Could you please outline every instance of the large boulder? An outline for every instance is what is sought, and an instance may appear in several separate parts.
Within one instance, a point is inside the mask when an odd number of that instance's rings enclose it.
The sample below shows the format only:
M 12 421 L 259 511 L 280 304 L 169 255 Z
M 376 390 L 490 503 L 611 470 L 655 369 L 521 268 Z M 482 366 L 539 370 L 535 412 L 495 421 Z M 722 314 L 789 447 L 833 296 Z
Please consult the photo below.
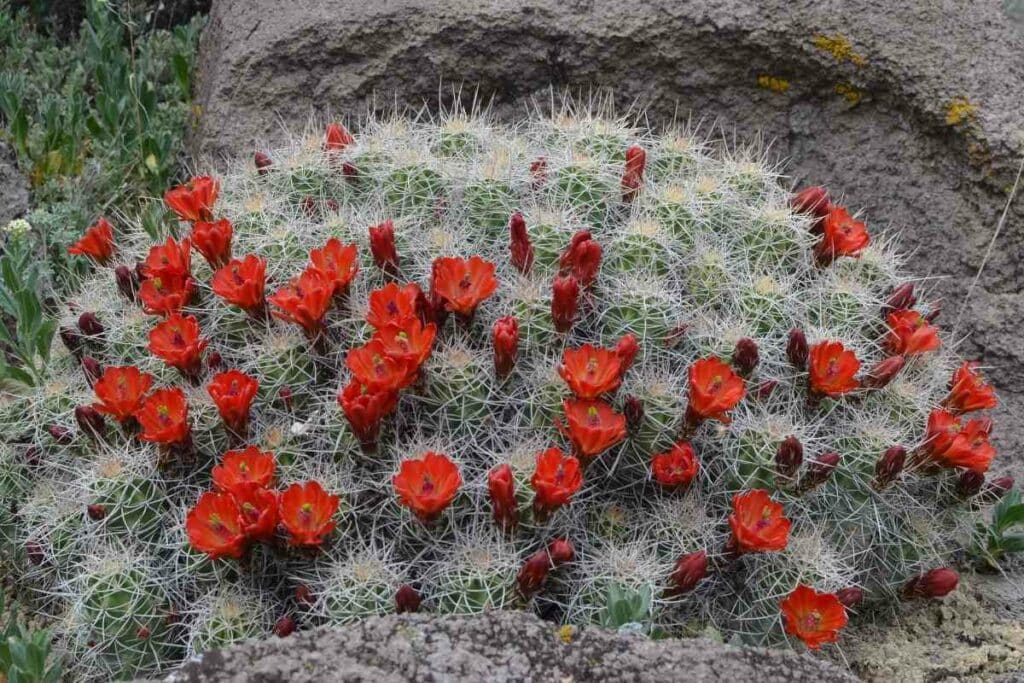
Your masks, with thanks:
M 449 0 L 393 0 L 383 3 L 324 0 L 215 0 L 201 50 L 197 96 L 201 114 L 191 147 L 199 156 L 248 153 L 318 113 L 352 117 L 367 110 L 389 110 L 397 106 L 450 106 L 453 99 L 491 103 L 496 114 L 508 118 L 552 99 L 549 88 L 609 88 L 624 112 L 635 104 L 656 126 L 700 116 L 704 132 L 734 141 L 770 140 L 769 153 L 784 159 L 796 183 L 823 183 L 843 192 L 848 203 L 863 210 L 875 231 L 896 235 L 912 258 L 911 271 L 945 278 L 927 283 L 946 306 L 941 320 L 956 338 L 969 334 L 964 351 L 988 364 L 1005 400 L 997 418 L 997 443 L 1008 457 L 1024 451 L 1024 345 L 1019 340 L 1019 322 L 1024 316 L 1020 260 L 1024 250 L 1024 192 L 1018 192 L 997 240 L 992 238 L 1014 182 L 1024 144 L 1024 40 L 1020 28 L 999 12 L 998 3 L 867 0 Z M 1017 458 L 1012 469 L 1024 474 L 1024 459 Z
M 255 641 L 204 654 L 166 679 L 178 683 L 258 683 L 284 681 L 295 683 L 335 681 L 386 683 L 406 681 L 489 681 L 500 683 L 507 681 L 758 681 L 764 683 L 836 682 L 855 681 L 854 677 L 829 663 L 791 652 L 726 646 L 703 639 L 654 641 L 637 635 L 621 635 L 599 628 L 559 628 L 525 612 L 496 612 L 470 617 L 436 617 L 428 615 L 406 615 L 372 618 L 345 628 L 307 632 L 282 639 Z

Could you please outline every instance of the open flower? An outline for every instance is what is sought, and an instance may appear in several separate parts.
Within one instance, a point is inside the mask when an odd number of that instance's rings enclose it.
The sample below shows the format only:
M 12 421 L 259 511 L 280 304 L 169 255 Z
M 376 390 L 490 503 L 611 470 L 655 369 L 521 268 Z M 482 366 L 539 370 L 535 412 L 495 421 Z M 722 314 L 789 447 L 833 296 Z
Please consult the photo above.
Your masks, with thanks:
M 419 459 L 408 459 L 401 462 L 399 471 L 392 479 L 394 488 L 401 504 L 413 511 L 421 520 L 428 522 L 437 518 L 440 514 L 452 501 L 462 483 L 462 479 L 458 468 L 446 455 L 434 452 L 427 452 Z
M 347 291 L 349 284 L 358 272 L 358 250 L 355 244 L 344 245 L 338 238 L 330 238 L 322 249 L 313 249 L 310 253 L 310 260 L 313 267 L 320 271 L 333 286 L 335 295 L 340 295 Z
M 294 484 L 287 488 L 279 497 L 279 518 L 290 537 L 289 544 L 295 546 L 319 546 L 325 538 L 336 526 L 332 519 L 339 507 L 340 499 L 337 495 L 328 494 L 318 482 L 314 480 L 301 484 Z
M 492 505 L 493 513 L 496 524 L 502 529 L 513 529 L 518 522 L 518 504 L 515 495 L 514 476 L 510 465 L 502 464 L 490 471 L 488 478 L 488 490 Z
M 342 151 L 356 141 L 354 137 L 345 126 L 340 123 L 335 122 L 328 125 L 325 132 L 324 147 L 325 151 L 332 152 Z
M 216 374 L 213 378 L 206 389 L 217 407 L 218 411 L 228 430 L 238 436 L 243 436 L 247 434 L 251 406 L 259 387 L 259 381 L 235 369 Z
M 212 291 L 228 303 L 255 314 L 265 309 L 265 297 L 264 290 L 265 284 L 266 260 L 251 254 L 241 259 L 233 259 L 214 273 L 211 283 Z
M 208 342 L 200 336 L 200 330 L 198 322 L 194 316 L 183 316 L 174 311 L 150 331 L 148 349 L 155 356 L 165 361 L 168 365 L 177 369 L 183 374 L 190 377 L 196 377 L 201 370 L 202 354 Z
M 962 413 L 995 408 L 999 404 L 994 388 L 983 379 L 977 369 L 978 363 L 964 361 L 955 371 L 951 381 L 950 392 L 942 405 L 952 413 Z
M 887 319 L 889 331 L 885 338 L 885 344 L 890 352 L 906 356 L 919 355 L 939 348 L 940 344 L 937 328 L 929 324 L 925 318 L 917 311 L 906 309 L 899 309 L 888 314 Z
M 390 356 L 380 339 L 372 339 L 367 344 L 350 350 L 346 357 L 346 365 L 357 380 L 374 392 L 388 391 L 396 392 L 410 385 L 416 379 L 418 367 L 404 360 Z
M 565 349 L 562 362 L 558 369 L 559 374 L 578 398 L 589 399 L 597 398 L 604 394 L 614 392 L 620 386 L 623 372 L 621 358 L 617 351 L 586 344 L 577 349 Z
M 187 238 L 177 241 L 169 237 L 164 243 L 152 246 L 141 266 L 141 271 L 146 278 L 167 278 L 184 277 L 191 274 L 191 241 Z
M 417 317 L 417 303 L 422 293 L 418 285 L 413 283 L 401 286 L 394 283 L 390 283 L 369 293 L 366 321 L 371 325 L 378 329 L 392 324 L 401 326 L 406 322 Z
M 365 384 L 353 379 L 338 394 L 338 402 L 356 437 L 365 449 L 372 450 L 376 445 L 382 420 L 393 412 L 398 403 L 398 393 L 394 391 L 373 391 Z
M 472 315 L 479 304 L 488 298 L 496 291 L 498 284 L 494 276 L 495 265 L 475 255 L 466 260 L 454 257 L 444 257 L 436 259 L 433 265 L 432 289 L 443 301 L 446 310 L 468 317 Z
M 334 288 L 330 281 L 316 268 L 307 268 L 298 278 L 293 278 L 287 285 L 268 297 L 268 301 L 278 309 L 272 312 L 274 316 L 286 321 L 299 325 L 310 339 L 318 337 L 324 330 L 324 317 L 331 304 Z
M 759 489 L 749 491 L 734 495 L 732 501 L 733 510 L 728 519 L 732 532 L 732 538 L 736 551 L 740 553 L 752 552 L 775 551 L 784 549 L 787 545 L 791 523 L 784 515 L 783 505 L 771 499 L 767 491 Z
M 654 479 L 661 485 L 667 488 L 676 488 L 688 485 L 695 477 L 699 469 L 699 464 L 692 446 L 688 441 L 679 441 L 668 451 L 655 455 L 652 459 L 651 468 Z
M 827 214 L 822 222 L 822 233 L 821 241 L 815 246 L 815 254 L 819 263 L 826 266 L 840 256 L 857 257 L 870 242 L 870 237 L 863 222 L 854 219 L 845 207 L 831 205 Z
M 531 479 L 531 484 L 535 492 L 534 505 L 535 515 L 542 520 L 560 507 L 568 503 L 581 486 L 583 479 L 579 461 L 575 457 L 566 455 L 558 448 L 550 448 L 537 455 L 535 470 Z
M 965 422 L 959 417 L 947 411 L 936 409 L 929 414 L 926 439 L 923 448 L 933 461 L 941 466 L 951 468 L 961 467 L 980 473 L 986 473 L 997 452 L 988 440 L 993 422 L 987 419 L 973 419 Z
M 377 267 L 386 273 L 396 274 L 399 263 L 399 257 L 396 249 L 394 223 L 389 219 L 382 223 L 368 228 L 371 254 Z
M 860 385 L 856 377 L 861 365 L 854 352 L 845 348 L 840 341 L 825 341 L 810 347 L 808 368 L 810 389 L 814 393 L 835 398 L 854 390 Z
M 152 315 L 161 315 L 165 316 L 179 311 L 187 305 L 191 300 L 195 291 L 195 282 L 190 275 L 154 275 L 143 280 L 139 289 L 139 297 L 146 312 Z
M 188 406 L 184 392 L 179 388 L 163 388 L 156 390 L 146 398 L 135 414 L 141 428 L 140 438 L 145 441 L 168 445 L 185 444 L 190 437 L 190 427 L 188 419 Z
M 214 222 L 201 221 L 194 223 L 190 236 L 191 243 L 203 256 L 212 269 L 217 269 L 225 265 L 231 259 L 231 245 L 233 230 L 231 222 L 225 218 Z
M 241 511 L 231 494 L 223 493 L 205 492 L 199 499 L 195 507 L 188 512 L 186 518 L 186 529 L 190 544 L 197 550 L 207 554 L 212 560 L 222 557 L 241 558 L 245 549 L 246 539 Z
M 121 422 L 133 417 L 153 384 L 153 377 L 134 366 L 108 366 L 94 383 L 93 388 L 98 401 L 92 405 L 98 411 L 108 415 Z
M 388 356 L 406 363 L 413 368 L 419 368 L 429 358 L 436 335 L 437 327 L 433 322 L 424 326 L 418 318 L 411 318 L 400 324 L 391 324 L 378 329 L 373 338 L 379 341 L 384 351 Z
M 74 255 L 83 255 L 90 258 L 99 265 L 106 265 L 112 257 L 115 245 L 113 229 L 111 225 L 104 217 L 100 217 L 95 224 L 87 229 L 81 238 L 67 249 L 68 253 Z
M 569 245 L 560 257 L 559 263 L 561 274 L 573 276 L 582 288 L 587 289 L 591 287 L 596 279 L 599 270 L 603 252 L 601 245 L 593 239 L 590 231 L 584 229 L 576 232 L 571 239 Z
M 811 649 L 816 650 L 824 643 L 833 642 L 838 639 L 838 633 L 847 623 L 848 617 L 844 606 L 836 595 L 831 593 L 820 593 L 811 587 L 801 584 L 779 604 L 784 618 L 786 633 L 796 636 Z
M 208 221 L 214 220 L 212 210 L 218 196 L 220 187 L 219 181 L 209 176 L 198 176 L 193 178 L 186 184 L 175 187 L 165 192 L 164 199 L 166 205 L 177 214 L 180 219 L 187 222 Z
M 243 532 L 249 540 L 267 540 L 273 537 L 277 526 L 279 501 L 277 492 L 252 484 L 235 486 L 230 492 L 239 508 L 243 526 Z
M 732 419 L 726 414 L 741 401 L 745 394 L 745 382 L 732 369 L 729 364 L 713 356 L 696 360 L 689 368 L 689 389 L 687 411 L 687 423 L 698 424 L 704 420 L 710 419 L 717 420 L 728 425 Z
M 238 487 L 253 485 L 266 488 L 272 484 L 275 476 L 276 463 L 273 453 L 263 451 L 254 446 L 249 446 L 244 449 L 227 451 L 223 456 L 220 464 L 215 466 L 211 470 L 211 476 L 215 489 L 224 492 L 229 492 Z
M 642 186 L 646 160 L 646 151 L 639 145 L 634 144 L 627 148 L 625 156 L 625 166 L 621 182 L 621 186 L 623 194 L 623 201 L 630 202 L 635 198 Z
M 566 425 L 559 424 L 559 429 L 571 441 L 575 454 L 582 458 L 592 458 L 622 441 L 626 435 L 625 417 L 615 411 L 605 402 L 598 400 L 566 400 L 562 402 L 566 420 Z

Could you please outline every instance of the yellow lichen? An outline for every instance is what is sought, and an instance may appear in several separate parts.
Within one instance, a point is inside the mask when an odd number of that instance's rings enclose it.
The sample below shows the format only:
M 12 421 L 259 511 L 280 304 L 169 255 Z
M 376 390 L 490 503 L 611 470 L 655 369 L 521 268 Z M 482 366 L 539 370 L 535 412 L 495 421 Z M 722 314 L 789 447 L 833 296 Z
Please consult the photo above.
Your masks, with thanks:
M 812 40 L 813 45 L 819 49 L 830 54 L 835 59 L 840 62 L 847 61 L 857 66 L 862 66 L 866 63 L 866 59 L 861 55 L 854 51 L 853 47 L 847 38 L 839 34 L 829 36 L 821 34 L 815 36 Z
M 571 643 L 573 638 L 574 632 L 574 626 L 567 624 L 562 626 L 561 626 L 558 632 L 559 633 L 559 637 L 563 643 L 567 644 Z
M 757 83 L 760 88 L 777 93 L 784 93 L 789 89 L 790 83 L 787 79 L 767 74 L 762 74 L 757 77 Z
M 852 105 L 858 104 L 862 99 L 864 94 L 863 91 L 848 83 L 838 83 L 835 87 L 835 92 L 843 97 Z
M 953 126 L 973 120 L 977 113 L 977 106 L 965 97 L 958 97 L 951 100 L 946 109 L 946 121 L 947 125 Z

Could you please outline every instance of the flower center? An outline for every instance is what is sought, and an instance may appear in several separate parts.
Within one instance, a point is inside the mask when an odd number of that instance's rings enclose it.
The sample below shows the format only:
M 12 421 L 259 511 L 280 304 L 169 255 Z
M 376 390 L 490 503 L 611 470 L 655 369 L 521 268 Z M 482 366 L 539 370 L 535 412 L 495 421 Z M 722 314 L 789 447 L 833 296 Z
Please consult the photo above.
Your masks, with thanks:
M 435 489 L 435 485 L 430 475 L 424 475 L 421 485 L 421 494 L 425 495 L 429 495 L 433 493 Z

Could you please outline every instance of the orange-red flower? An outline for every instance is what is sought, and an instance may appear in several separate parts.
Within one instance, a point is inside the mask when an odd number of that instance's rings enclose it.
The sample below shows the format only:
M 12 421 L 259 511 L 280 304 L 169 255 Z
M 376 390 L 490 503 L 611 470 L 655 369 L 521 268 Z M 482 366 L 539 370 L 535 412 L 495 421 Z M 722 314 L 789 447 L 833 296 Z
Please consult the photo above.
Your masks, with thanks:
M 194 223 L 190 237 L 192 244 L 202 255 L 213 270 L 225 265 L 231 259 L 231 248 L 233 229 L 231 222 L 225 218 L 214 222 L 201 221 Z
M 150 442 L 169 445 L 186 443 L 190 437 L 190 427 L 188 419 L 188 406 L 184 392 L 179 388 L 164 388 L 156 390 L 146 398 L 135 414 L 141 428 L 140 439 Z
M 334 290 L 332 283 L 316 268 L 308 268 L 297 278 L 293 278 L 290 282 L 268 298 L 269 302 L 279 309 L 272 312 L 274 316 L 300 326 L 309 338 L 315 338 L 323 331 L 324 325 L 323 319 L 330 306 Z
M 535 492 L 534 509 L 536 516 L 542 519 L 562 506 L 568 503 L 581 486 L 583 479 L 579 461 L 575 457 L 566 455 L 558 448 L 550 448 L 537 455 L 535 470 L 531 479 L 531 484 Z
M 698 473 L 699 465 L 695 452 L 691 444 L 686 441 L 678 441 L 669 451 L 658 454 L 653 457 L 651 465 L 654 478 L 659 484 L 668 488 L 675 488 L 684 486 L 690 483 Z
M 299 546 L 319 546 L 336 525 L 331 519 L 339 508 L 340 496 L 328 494 L 318 482 L 314 480 L 301 484 L 293 484 L 279 496 L 279 518 L 289 535 L 289 544 Z
M 615 351 L 586 344 L 577 349 L 566 349 L 563 354 L 563 360 L 558 369 L 558 373 L 577 397 L 585 399 L 592 399 L 617 390 L 621 383 L 623 370 L 620 355 Z
M 961 418 L 947 411 L 937 409 L 930 412 L 925 443 L 923 447 L 933 461 L 942 466 L 952 468 L 959 467 L 982 473 L 987 471 L 996 454 L 994 447 L 988 442 L 992 424 L 989 419 L 972 419 L 965 423 Z
M 266 261 L 260 257 L 250 254 L 241 259 L 233 259 L 214 273 L 211 283 L 212 291 L 228 303 L 257 314 L 265 308 L 265 298 L 264 291 L 265 283 Z
M 241 487 L 252 485 L 265 488 L 270 486 L 274 480 L 276 465 L 273 453 L 262 451 L 254 446 L 249 446 L 244 449 L 227 451 L 223 456 L 221 464 L 214 466 L 211 470 L 211 475 L 214 486 L 218 491 L 229 492 Z
M 411 367 L 418 368 L 425 362 L 430 355 L 436 335 L 437 327 L 433 322 L 424 326 L 418 318 L 411 318 L 400 324 L 390 324 L 378 329 L 374 335 L 373 339 L 379 340 L 385 353 L 391 357 L 406 363 Z
M 141 405 L 153 382 L 153 377 L 134 366 L 117 367 L 109 365 L 94 383 L 93 388 L 98 400 L 93 406 L 97 411 L 109 415 L 120 422 L 130 419 Z
M 995 408 L 999 404 L 994 388 L 983 379 L 977 369 L 978 363 L 965 362 L 954 372 L 951 382 L 950 393 L 944 401 L 943 406 L 948 410 L 955 413 L 962 413 Z
M 315 249 L 310 252 L 310 260 L 313 267 L 320 271 L 333 286 L 335 295 L 339 295 L 345 292 L 358 271 L 358 253 L 356 244 L 343 245 L 339 238 L 330 238 L 323 248 Z
M 810 347 L 808 368 L 810 389 L 815 393 L 835 398 L 855 389 L 860 385 L 856 377 L 861 365 L 854 352 L 845 348 L 840 341 L 825 341 Z
M 827 265 L 840 256 L 857 257 L 870 242 L 870 237 L 863 222 L 854 219 L 845 207 L 831 205 L 822 223 L 823 234 L 821 240 L 815 247 L 815 254 L 820 264 Z
M 212 559 L 223 557 L 241 558 L 245 549 L 246 539 L 241 511 L 231 494 L 223 493 L 206 492 L 199 499 L 195 507 L 188 512 L 186 519 L 186 528 L 189 541 L 195 549 L 208 555 Z
M 139 289 L 139 297 L 146 312 L 152 315 L 166 315 L 179 311 L 190 302 L 195 291 L 195 282 L 190 275 L 156 275 L 143 279 Z
M 213 378 L 206 389 L 217 407 L 221 417 L 228 429 L 236 435 L 243 436 L 247 433 L 251 406 L 259 387 L 259 381 L 235 369 L 216 374 Z
M 734 495 L 732 501 L 733 512 L 729 516 L 729 522 L 732 532 L 732 538 L 736 551 L 740 553 L 783 550 L 787 545 L 791 522 L 784 515 L 783 506 L 771 499 L 768 492 L 762 489 L 757 489 Z
M 627 202 L 632 201 L 638 193 L 642 185 L 646 161 L 646 152 L 641 146 L 634 144 L 626 150 L 624 171 L 621 181 L 621 186 L 623 194 L 623 200 Z
M 560 431 L 570 439 L 575 454 L 582 458 L 592 458 L 622 441 L 626 435 L 626 422 L 624 416 L 616 412 L 604 401 L 584 399 L 578 400 L 566 400 L 562 402 L 566 420 L 566 425 L 558 424 Z
M 492 329 L 492 335 L 494 355 L 494 364 L 497 377 L 503 378 L 510 374 L 515 364 L 518 352 L 519 338 L 519 329 L 518 320 L 513 316 L 505 316 L 496 320 Z
M 388 391 L 394 392 L 405 388 L 415 380 L 418 367 L 404 360 L 390 356 L 380 339 L 372 339 L 367 344 L 350 350 L 346 357 L 346 365 L 357 380 L 373 392 Z
M 466 317 L 471 316 L 479 304 L 488 298 L 496 291 L 498 284 L 494 276 L 495 265 L 475 255 L 467 260 L 453 257 L 436 258 L 433 265 L 432 290 L 444 303 L 445 309 Z
M 391 324 L 401 325 L 408 321 L 417 317 L 417 302 L 421 294 L 419 286 L 413 283 L 402 286 L 393 283 L 389 283 L 383 287 L 370 292 L 368 300 L 369 304 L 366 321 L 375 328 L 380 329 Z
M 589 230 L 584 229 L 576 232 L 571 239 L 570 243 L 560 258 L 559 264 L 562 275 L 571 274 L 580 286 L 585 289 L 590 288 L 596 279 L 600 266 L 604 248 L 593 238 Z
M 398 403 L 398 393 L 394 391 L 373 391 L 364 384 L 354 379 L 338 393 L 338 401 L 356 437 L 365 449 L 370 450 L 376 446 L 382 419 L 393 412 Z
M 165 242 L 151 247 L 141 267 L 143 275 L 147 278 L 166 277 L 164 278 L 183 277 L 190 275 L 191 261 L 191 241 L 187 238 L 177 241 L 169 237 Z
M 177 214 L 180 219 L 188 222 L 209 221 L 213 219 L 212 210 L 218 196 L 220 187 L 219 181 L 209 176 L 198 176 L 193 178 L 187 183 L 173 188 L 165 192 L 164 199 L 167 206 Z
M 96 223 L 87 229 L 81 238 L 67 249 L 68 254 L 87 256 L 100 265 L 106 265 L 113 254 L 115 244 L 112 226 L 104 217 L 100 217 Z
M 808 586 L 801 584 L 779 604 L 784 618 L 786 633 L 796 636 L 811 649 L 818 650 L 822 644 L 836 641 L 840 630 L 846 625 L 848 619 L 845 608 L 836 595 L 831 593 L 820 593 Z
M 230 492 L 239 508 L 243 528 L 243 532 L 249 540 L 267 540 L 273 537 L 277 526 L 278 518 L 278 493 L 253 484 L 235 486 Z
M 689 369 L 687 420 L 692 425 L 708 419 L 717 420 L 728 425 L 732 419 L 726 414 L 739 403 L 745 395 L 745 384 L 742 378 L 735 374 L 729 364 L 715 357 L 707 357 L 695 361 Z
M 884 343 L 891 353 L 907 356 L 916 355 L 937 349 L 940 345 L 937 328 L 929 324 L 925 318 L 917 311 L 906 309 L 899 309 L 888 314 L 887 319 L 889 330 Z
M 462 478 L 458 468 L 446 455 L 434 452 L 427 452 L 419 459 L 409 459 L 401 461 L 399 471 L 391 480 L 401 504 L 407 507 L 424 521 L 433 521 L 452 502 L 462 482 Z
M 187 376 L 194 377 L 200 372 L 203 352 L 208 342 L 200 336 L 200 330 L 198 322 L 194 316 L 183 316 L 174 311 L 150 331 L 148 349 L 155 356 L 165 361 L 169 366 L 174 367 Z
M 345 126 L 340 123 L 335 122 L 330 124 L 326 127 L 324 143 L 324 149 L 331 152 L 343 150 L 356 141 L 354 137 Z

